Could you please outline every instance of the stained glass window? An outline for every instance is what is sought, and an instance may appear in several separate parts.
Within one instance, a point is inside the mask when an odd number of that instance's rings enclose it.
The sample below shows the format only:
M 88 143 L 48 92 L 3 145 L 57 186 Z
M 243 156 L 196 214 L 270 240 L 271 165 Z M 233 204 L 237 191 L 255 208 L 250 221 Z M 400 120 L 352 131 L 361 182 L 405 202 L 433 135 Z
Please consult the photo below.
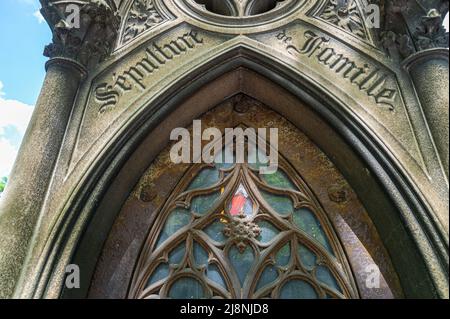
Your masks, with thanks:
M 279 170 L 273 174 L 261 175 L 256 165 L 240 164 L 193 165 L 188 171 L 160 211 L 141 254 L 130 291 L 130 297 L 135 298 L 303 298 L 350 298 L 356 295 L 345 258 L 338 240 L 326 215 L 303 180 L 286 161 L 280 158 Z

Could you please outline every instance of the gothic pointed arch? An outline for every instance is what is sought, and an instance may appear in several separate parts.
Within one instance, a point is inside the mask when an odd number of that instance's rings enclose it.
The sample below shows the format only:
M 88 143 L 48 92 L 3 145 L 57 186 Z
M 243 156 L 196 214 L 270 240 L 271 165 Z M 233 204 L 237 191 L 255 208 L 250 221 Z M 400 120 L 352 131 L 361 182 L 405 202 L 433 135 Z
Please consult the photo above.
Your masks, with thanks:
M 356 298 L 358 294 L 352 278 L 352 274 L 339 240 L 325 212 L 305 182 L 281 155 L 277 172 L 273 174 L 261 174 L 259 168 L 269 160 L 261 151 L 254 155 L 257 163 L 224 163 L 225 153 L 233 153 L 228 145 L 212 164 L 194 164 L 185 174 L 159 212 L 141 252 L 129 294 L 131 298 L 304 298 Z

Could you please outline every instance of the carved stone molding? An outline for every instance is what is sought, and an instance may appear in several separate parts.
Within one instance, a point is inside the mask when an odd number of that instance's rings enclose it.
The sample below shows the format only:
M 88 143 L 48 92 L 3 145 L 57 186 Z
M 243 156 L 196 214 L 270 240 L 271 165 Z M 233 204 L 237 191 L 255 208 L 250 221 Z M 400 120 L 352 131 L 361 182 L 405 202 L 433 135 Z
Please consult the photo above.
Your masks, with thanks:
M 124 30 L 121 39 L 121 43 L 125 44 L 129 42 L 143 32 L 152 28 L 161 23 L 167 19 L 158 9 L 156 5 L 154 0 L 134 0 L 127 14 L 126 14 Z
M 44 55 L 50 58 L 62 58 L 72 60 L 80 64 L 85 67 L 91 66 L 107 57 L 112 50 L 115 41 L 120 20 L 115 11 L 115 5 L 108 0 L 58 1 L 51 1 L 41 0 L 42 6 L 41 12 L 47 21 L 52 31 L 53 37 L 53 42 L 45 47 Z

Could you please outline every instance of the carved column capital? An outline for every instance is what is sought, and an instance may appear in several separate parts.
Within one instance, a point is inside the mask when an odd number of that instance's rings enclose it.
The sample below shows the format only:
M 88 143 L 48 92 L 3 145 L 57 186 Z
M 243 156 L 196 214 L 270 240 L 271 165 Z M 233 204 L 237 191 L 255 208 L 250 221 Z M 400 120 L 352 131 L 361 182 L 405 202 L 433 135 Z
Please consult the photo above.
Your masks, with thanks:
M 53 42 L 45 47 L 44 55 L 52 59 L 58 59 L 69 60 L 79 64 L 82 68 L 87 68 L 101 61 L 111 53 L 117 36 L 120 20 L 119 16 L 117 15 L 114 3 L 109 0 L 41 0 L 42 7 L 41 12 L 51 28 L 53 36 Z
M 443 21 L 449 9 L 449 4 L 448 0 L 425 0 L 421 1 L 413 0 L 404 0 L 390 1 L 386 0 L 381 2 L 383 6 L 384 16 L 384 25 L 380 37 L 381 43 L 390 56 L 403 60 L 416 53 L 425 50 L 436 48 L 448 48 L 449 44 L 449 39 L 448 34 L 443 26 Z

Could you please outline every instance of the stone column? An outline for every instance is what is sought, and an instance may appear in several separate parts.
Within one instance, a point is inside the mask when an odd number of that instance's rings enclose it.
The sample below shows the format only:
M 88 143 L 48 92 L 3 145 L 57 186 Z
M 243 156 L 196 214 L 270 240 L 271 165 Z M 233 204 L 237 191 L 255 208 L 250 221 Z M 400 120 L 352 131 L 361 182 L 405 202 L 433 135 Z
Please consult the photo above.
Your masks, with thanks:
M 445 172 L 448 177 L 449 171 L 449 53 L 448 49 L 430 49 L 415 54 L 411 56 L 404 62 L 405 68 L 409 71 L 422 106 L 423 111 L 438 151 Z
M 42 6 L 41 11 L 49 24 L 53 34 L 53 42 L 45 48 L 44 54 L 50 58 L 46 65 L 47 73 L 34 112 L 23 141 L 6 189 L 0 204 L 0 298 L 7 298 L 12 296 L 23 265 L 47 190 L 52 180 L 53 172 L 79 86 L 90 67 L 109 54 L 116 37 L 118 26 L 118 19 L 108 1 L 72 1 L 62 2 L 41 0 Z

